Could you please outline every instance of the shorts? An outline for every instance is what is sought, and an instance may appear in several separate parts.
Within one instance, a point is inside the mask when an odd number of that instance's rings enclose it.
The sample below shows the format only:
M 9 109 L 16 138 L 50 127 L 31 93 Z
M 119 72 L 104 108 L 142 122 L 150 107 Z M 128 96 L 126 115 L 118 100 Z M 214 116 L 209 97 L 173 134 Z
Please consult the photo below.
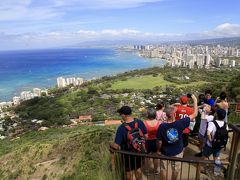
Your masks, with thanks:
M 158 151 L 157 150 L 157 143 L 156 145 L 157 141 L 156 139 L 154 140 L 148 140 L 146 141 L 147 149 L 147 153 L 150 153 Z
M 125 171 L 129 171 L 136 170 L 140 168 L 141 168 L 142 164 L 142 157 L 138 156 L 128 155 L 123 155 L 124 159 L 123 158 L 123 162 L 125 169 Z
M 185 133 L 182 134 L 183 146 L 184 148 L 188 146 L 189 140 L 189 134 Z
M 200 141 L 204 144 L 205 144 L 207 139 L 206 138 L 205 136 L 200 133 L 198 135 L 199 142 Z
M 221 149 L 214 149 L 206 144 L 205 145 L 203 149 L 203 156 L 208 157 L 212 154 L 213 154 L 213 157 L 219 157 L 220 155 Z
M 171 167 L 173 171 L 180 171 L 181 167 L 181 162 L 179 161 L 171 161 Z M 165 160 L 160 160 L 160 169 L 163 170 L 167 170 L 167 168 L 169 161 Z M 174 156 L 170 156 L 172 157 L 176 157 L 181 158 L 183 157 L 183 152 L 180 153 Z

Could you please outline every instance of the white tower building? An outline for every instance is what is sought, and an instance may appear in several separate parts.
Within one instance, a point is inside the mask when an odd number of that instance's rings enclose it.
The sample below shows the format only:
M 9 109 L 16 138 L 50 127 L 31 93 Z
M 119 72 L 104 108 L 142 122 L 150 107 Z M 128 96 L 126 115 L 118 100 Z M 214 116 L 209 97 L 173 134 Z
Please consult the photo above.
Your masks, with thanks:
M 14 96 L 13 99 L 13 104 L 15 105 L 19 105 L 20 104 L 20 100 L 21 98 L 17 96 Z
M 33 92 L 34 96 L 41 96 L 41 89 L 37 88 L 33 88 Z
M 57 80 L 57 84 L 58 88 L 62 88 L 66 86 L 66 82 L 64 78 L 62 77 L 58 77 Z

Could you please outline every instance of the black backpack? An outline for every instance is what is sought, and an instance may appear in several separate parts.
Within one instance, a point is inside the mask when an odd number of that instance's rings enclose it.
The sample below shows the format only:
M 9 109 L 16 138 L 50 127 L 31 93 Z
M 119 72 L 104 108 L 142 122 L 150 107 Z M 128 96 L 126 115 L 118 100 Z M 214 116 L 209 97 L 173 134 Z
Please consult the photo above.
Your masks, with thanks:
M 218 123 L 215 121 L 213 121 L 214 124 L 216 128 L 216 130 L 213 141 L 212 142 L 212 148 L 215 149 L 220 149 L 225 148 L 228 140 L 228 132 L 226 126 L 226 122 L 223 123 L 225 124 L 221 127 L 219 127 Z

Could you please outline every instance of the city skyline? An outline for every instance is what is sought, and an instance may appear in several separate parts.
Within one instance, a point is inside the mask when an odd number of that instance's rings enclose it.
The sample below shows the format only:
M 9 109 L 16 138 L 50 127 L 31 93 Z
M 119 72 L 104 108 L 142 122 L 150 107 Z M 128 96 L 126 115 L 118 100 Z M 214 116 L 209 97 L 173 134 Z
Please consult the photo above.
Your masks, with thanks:
M 91 0 L 87 1 L 77 0 L 49 0 L 45 1 L 27 0 L 23 0 L 19 2 L 15 2 L 12 0 L 4 0 L 0 2 L 0 22 L 1 26 L 0 35 L 0 49 L 2 50 L 59 47 L 72 45 L 89 41 L 114 40 L 136 40 L 163 41 L 184 40 L 203 39 L 225 37 L 233 37 L 240 36 L 240 13 L 237 11 L 240 4 L 237 0 L 223 1 L 225 0 L 204 0 L 200 1 L 180 0 L 121 0 L 117 1 L 103 0 Z

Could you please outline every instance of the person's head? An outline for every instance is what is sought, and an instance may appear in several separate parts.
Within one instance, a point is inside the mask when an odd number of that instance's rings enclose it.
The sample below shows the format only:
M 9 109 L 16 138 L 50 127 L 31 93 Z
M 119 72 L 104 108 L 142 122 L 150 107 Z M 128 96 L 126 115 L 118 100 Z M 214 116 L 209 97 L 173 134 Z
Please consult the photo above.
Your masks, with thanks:
M 226 111 L 223 109 L 217 109 L 216 112 L 217 120 L 224 120 L 226 115 Z
M 214 115 L 215 113 L 215 107 L 213 106 L 211 106 L 207 104 L 205 104 L 204 109 L 208 115 Z
M 208 89 L 208 90 L 205 91 L 205 97 L 207 100 L 211 99 L 212 95 L 212 91 Z
M 156 119 L 156 110 L 152 108 L 149 108 L 147 111 L 147 117 L 149 120 L 153 120 Z
M 131 116 L 132 113 L 132 109 L 128 106 L 122 106 L 121 108 L 117 110 L 117 111 L 121 117 L 125 120 L 127 117 Z
M 211 111 L 211 106 L 207 104 L 205 104 L 203 109 L 208 113 Z
M 227 98 L 227 94 L 225 92 L 221 92 L 219 97 L 221 101 L 222 100 L 225 100 Z
M 174 106 L 167 106 L 164 110 L 165 114 L 166 112 L 167 120 L 174 120 L 175 118 L 175 114 L 176 110 Z
M 156 110 L 162 110 L 164 108 L 164 104 L 163 101 L 159 101 L 156 105 Z
M 182 105 L 186 105 L 188 102 L 188 97 L 186 96 L 182 96 L 180 99 L 180 101 Z

